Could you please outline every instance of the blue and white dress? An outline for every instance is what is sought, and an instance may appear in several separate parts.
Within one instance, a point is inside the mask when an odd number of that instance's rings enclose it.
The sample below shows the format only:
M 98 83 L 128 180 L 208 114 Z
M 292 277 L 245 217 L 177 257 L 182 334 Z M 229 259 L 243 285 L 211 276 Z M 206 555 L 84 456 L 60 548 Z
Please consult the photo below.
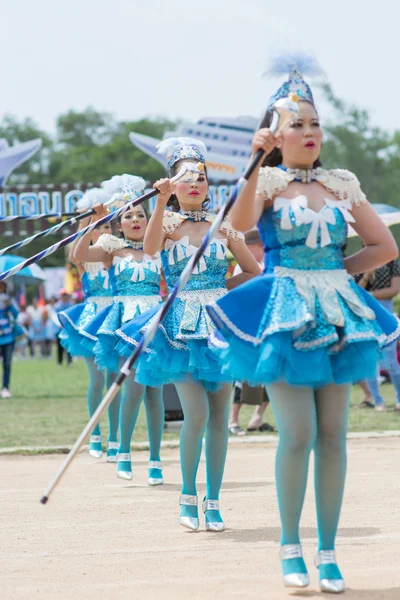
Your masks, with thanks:
M 214 326 L 206 310 L 206 305 L 226 294 L 227 252 L 227 238 L 242 236 L 230 227 L 225 221 L 220 230 L 226 235 L 225 239 L 214 238 L 203 257 L 195 268 L 185 288 L 177 297 L 165 317 L 147 351 L 140 358 L 136 366 L 136 380 L 145 385 L 156 386 L 188 380 L 188 374 L 208 390 L 214 391 L 231 378 L 222 375 L 220 361 L 211 349 L 209 340 Z M 161 257 L 168 288 L 170 292 L 197 248 L 190 243 L 187 235 L 178 240 L 167 239 Z M 154 321 L 156 308 L 118 330 L 116 334 L 121 340 L 117 350 L 124 356 L 129 356 L 140 340 L 143 334 Z M 164 223 L 164 233 L 171 233 L 183 223 L 178 214 L 166 212 Z M 213 221 L 211 214 L 207 220 Z
M 355 221 L 351 213 L 352 205 L 367 201 L 355 176 L 347 171 L 315 169 L 312 180 L 318 181 L 330 192 L 325 199 L 325 205 L 318 213 L 310 209 L 305 194 L 291 200 L 278 196 L 294 178 L 278 168 L 265 168 L 260 170 L 258 189 L 268 201 L 273 199 L 273 206 L 264 212 L 258 224 L 259 231 L 268 257 L 268 265 L 263 274 L 242 285 L 209 305 L 207 309 L 218 330 L 213 336 L 214 349 L 222 364 L 222 371 L 226 376 L 255 385 L 284 381 L 292 385 L 318 387 L 333 383 L 353 383 L 375 375 L 377 363 L 381 348 L 395 341 L 400 335 L 400 322 L 353 280 L 344 267 L 342 250 L 346 242 L 348 223 Z
M 118 371 L 120 357 L 115 347 L 118 342 L 115 332 L 126 323 L 154 307 L 158 308 L 162 301 L 160 296 L 161 264 L 160 258 L 146 255 L 138 262 L 133 255 L 121 256 L 114 256 L 112 265 L 109 270 L 109 278 L 113 300 L 111 304 L 103 310 L 85 327 L 84 332 L 86 336 L 85 346 L 93 351 L 96 363 L 100 369 L 107 369 L 113 372 Z M 104 233 L 96 243 L 110 253 L 128 246 L 124 241 Z
M 62 327 L 59 337 L 62 345 L 72 356 L 76 356 L 93 357 L 93 348 L 90 343 L 83 344 L 88 339 L 85 329 L 101 310 L 108 306 L 112 303 L 112 293 L 108 271 L 102 262 L 95 263 L 83 263 L 84 272 L 81 279 L 83 291 L 85 296 L 85 301 L 58 313 L 58 318 Z

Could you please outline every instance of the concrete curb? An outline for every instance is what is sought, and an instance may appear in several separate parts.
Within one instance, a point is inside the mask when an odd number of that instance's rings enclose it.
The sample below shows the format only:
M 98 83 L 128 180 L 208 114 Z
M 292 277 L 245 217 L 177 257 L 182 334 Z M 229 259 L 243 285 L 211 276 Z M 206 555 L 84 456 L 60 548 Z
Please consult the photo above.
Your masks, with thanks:
M 66 454 L 71 450 L 71 446 L 51 446 L 47 447 L 28 447 L 6 448 L 0 448 L 0 456 L 5 455 L 22 454 L 27 455 L 32 454 L 36 455 L 45 454 Z M 274 434 L 265 435 L 233 437 L 229 438 L 229 445 L 244 444 L 266 444 L 264 443 L 276 444 L 278 440 L 278 436 Z M 386 431 L 349 432 L 347 438 L 351 440 L 356 439 L 389 438 L 400 437 L 400 430 L 390 430 Z M 150 449 L 148 442 L 141 442 L 131 444 L 132 450 L 141 451 Z M 179 440 L 162 441 L 162 448 L 167 449 L 179 448 Z M 82 447 L 81 451 L 87 451 L 88 445 Z

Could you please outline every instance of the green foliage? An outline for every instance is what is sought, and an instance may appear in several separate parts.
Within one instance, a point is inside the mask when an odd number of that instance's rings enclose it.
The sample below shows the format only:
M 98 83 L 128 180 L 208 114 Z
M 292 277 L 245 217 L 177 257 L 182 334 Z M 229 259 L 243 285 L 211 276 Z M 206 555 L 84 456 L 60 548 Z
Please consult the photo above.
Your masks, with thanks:
M 141 119 L 137 121 L 119 122 L 111 114 L 97 111 L 91 106 L 80 112 L 71 110 L 57 118 L 55 134 L 53 138 L 43 131 L 29 118 L 19 122 L 14 116 L 6 115 L 0 123 L 0 138 L 4 137 L 11 144 L 39 137 L 43 140 L 43 147 L 39 153 L 12 174 L 8 183 L 38 183 L 42 184 L 81 183 L 98 183 L 117 174 L 129 173 L 141 176 L 149 181 L 154 181 L 164 173 L 162 166 L 134 146 L 129 139 L 129 134 L 132 130 L 161 140 L 165 131 L 176 128 L 177 123 L 161 117 Z
M 370 115 L 364 109 L 348 105 L 342 100 L 335 96 L 329 84 L 324 84 L 322 88 L 326 99 L 334 111 L 334 118 L 332 123 L 328 123 L 324 128 L 325 139 L 321 158 L 325 168 L 345 168 L 355 173 L 359 179 L 364 191 L 371 202 L 389 204 L 395 206 L 400 206 L 400 180 L 398 176 L 398 169 L 400 165 L 400 131 L 392 134 L 372 125 L 370 119 Z

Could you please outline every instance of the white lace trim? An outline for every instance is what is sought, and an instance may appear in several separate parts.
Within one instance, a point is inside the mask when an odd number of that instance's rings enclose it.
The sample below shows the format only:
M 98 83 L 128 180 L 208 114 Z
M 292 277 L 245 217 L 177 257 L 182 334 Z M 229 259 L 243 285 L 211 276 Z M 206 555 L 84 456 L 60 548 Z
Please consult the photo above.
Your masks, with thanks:
M 400 321 L 398 318 L 397 320 L 398 324 L 396 330 L 389 335 L 390 336 L 385 336 L 384 347 L 392 343 L 397 339 L 400 337 Z
M 303 349 L 305 350 L 317 347 L 326 345 L 330 342 L 335 341 L 339 338 L 338 337 L 337 333 L 333 333 L 322 337 L 308 342 L 294 342 L 293 346 L 297 349 Z
M 139 342 L 128 336 L 120 329 L 115 332 L 116 337 L 120 338 L 131 345 L 133 345 L 136 349 L 139 345 Z M 155 354 L 154 350 L 148 347 L 147 346 L 144 350 L 145 353 L 151 354 Z
M 162 298 L 158 295 L 145 295 L 141 296 L 114 296 L 114 303 L 118 303 L 120 302 L 124 305 L 123 318 L 123 324 L 133 319 L 137 316 L 137 309 L 139 309 L 139 313 L 141 314 L 147 310 L 162 303 Z
M 103 309 L 113 303 L 113 297 L 111 296 L 91 296 L 86 299 L 86 302 L 93 304 L 96 304 L 96 310 L 99 309 Z
M 178 293 L 177 298 L 195 300 L 199 301 L 203 305 L 207 304 L 213 300 L 217 299 L 221 297 L 227 293 L 227 288 L 208 288 L 210 289 L 194 290 L 184 290 Z
M 99 246 L 108 253 L 112 253 L 125 247 L 125 240 L 110 234 L 102 234 L 98 239 L 94 247 Z
M 169 211 L 165 211 L 163 221 L 163 232 L 168 235 L 172 234 L 188 217 L 179 213 Z M 243 233 L 233 229 L 229 221 L 229 217 L 226 217 L 221 224 L 219 230 L 227 235 L 227 239 L 232 239 L 236 241 L 240 239 L 245 240 Z M 211 224 L 215 221 L 215 215 L 207 213 L 205 220 Z
M 354 204 L 357 206 L 368 201 L 362 191 L 357 177 L 349 171 L 341 169 L 326 170 L 319 168 L 315 170 L 315 180 L 341 200 L 349 201 L 350 205 Z M 265 200 L 272 200 L 276 195 L 285 190 L 288 186 L 295 178 L 294 173 L 288 173 L 277 167 L 260 167 L 257 188 L 257 192 L 262 194 Z

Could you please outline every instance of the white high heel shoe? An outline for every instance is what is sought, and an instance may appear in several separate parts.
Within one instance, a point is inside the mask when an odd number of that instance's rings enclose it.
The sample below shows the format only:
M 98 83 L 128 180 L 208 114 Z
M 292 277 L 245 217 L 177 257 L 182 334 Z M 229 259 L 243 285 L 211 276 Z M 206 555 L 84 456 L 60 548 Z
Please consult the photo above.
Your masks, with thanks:
M 194 531 L 197 531 L 199 527 L 199 521 L 198 517 L 194 517 L 180 516 L 178 521 L 181 526 L 185 527 Z M 181 505 L 194 506 L 198 507 L 198 501 L 197 496 L 194 496 L 185 494 L 181 494 L 179 503 Z
M 206 521 L 205 526 L 207 531 L 217 532 L 221 532 L 225 530 L 225 525 L 223 521 L 219 522 L 220 521 Z M 203 513 L 210 510 L 219 511 L 219 500 L 214 500 L 204 499 L 202 505 Z
M 94 458 L 99 459 L 101 458 L 103 453 L 102 450 L 99 450 L 93 449 L 89 447 L 89 455 Z M 91 435 L 89 444 L 100 444 L 101 446 L 101 436 L 99 435 Z
M 283 581 L 285 587 L 296 588 L 303 588 L 309 586 L 309 577 L 308 573 L 298 572 L 283 574 Z M 293 559 L 298 558 L 303 558 L 302 549 L 300 544 L 287 544 L 280 547 L 280 557 L 281 561 Z
M 133 476 L 131 468 L 131 457 L 130 453 L 123 453 L 117 455 L 117 477 L 124 480 L 132 480 Z M 125 463 L 123 462 L 128 462 L 130 466 L 130 470 L 119 470 L 118 467 L 120 463 Z
M 149 486 L 153 486 L 162 485 L 164 482 L 163 477 L 161 472 L 161 477 L 157 478 L 153 477 L 148 477 L 148 484 Z M 160 461 L 149 461 L 148 467 L 149 471 L 152 469 L 156 469 L 162 471 L 162 465 Z
M 322 592 L 325 592 L 337 594 L 343 593 L 345 589 L 345 583 L 343 578 L 334 579 L 324 578 L 320 578 L 319 581 L 320 588 Z M 315 559 L 315 565 L 317 568 L 322 565 L 327 565 L 332 564 L 337 565 L 335 550 L 321 550 L 316 553 Z
M 117 459 L 117 454 L 119 447 L 119 443 L 117 442 L 108 442 L 107 449 L 107 462 L 110 463 L 115 463 Z

